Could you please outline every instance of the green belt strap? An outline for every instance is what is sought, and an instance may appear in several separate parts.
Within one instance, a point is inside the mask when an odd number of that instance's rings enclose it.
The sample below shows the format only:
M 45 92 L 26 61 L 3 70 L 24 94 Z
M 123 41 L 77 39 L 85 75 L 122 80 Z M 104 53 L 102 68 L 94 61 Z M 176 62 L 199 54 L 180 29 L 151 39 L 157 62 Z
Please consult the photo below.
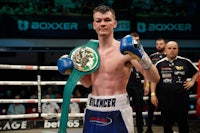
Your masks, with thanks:
M 95 71 L 99 68 L 100 62 L 100 57 L 98 53 L 98 48 L 99 44 L 97 40 L 90 40 L 88 43 L 82 46 L 75 48 L 69 55 L 69 56 L 72 60 L 74 65 L 74 67 L 71 74 L 68 79 L 66 84 L 64 88 L 63 97 L 62 110 L 61 114 L 59 130 L 58 133 L 66 133 L 67 130 L 68 114 L 71 96 L 74 89 L 81 77 L 85 75 L 89 74 Z

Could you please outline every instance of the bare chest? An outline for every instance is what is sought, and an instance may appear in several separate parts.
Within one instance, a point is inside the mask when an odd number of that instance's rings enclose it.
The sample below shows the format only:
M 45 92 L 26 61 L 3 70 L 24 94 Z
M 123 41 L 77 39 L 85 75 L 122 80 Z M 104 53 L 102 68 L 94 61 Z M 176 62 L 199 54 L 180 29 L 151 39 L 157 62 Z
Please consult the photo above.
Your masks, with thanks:
M 101 72 L 110 73 L 114 73 L 118 71 L 119 72 L 123 69 L 124 65 L 124 63 L 123 59 L 120 55 L 120 53 L 112 52 L 114 53 L 110 53 L 101 55 L 101 59 L 100 70 Z

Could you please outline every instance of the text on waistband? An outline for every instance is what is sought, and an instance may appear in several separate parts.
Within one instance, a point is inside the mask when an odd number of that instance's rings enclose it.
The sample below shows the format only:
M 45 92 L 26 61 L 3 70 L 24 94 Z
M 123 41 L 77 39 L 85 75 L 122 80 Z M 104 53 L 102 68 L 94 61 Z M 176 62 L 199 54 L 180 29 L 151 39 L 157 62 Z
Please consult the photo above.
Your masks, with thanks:
M 89 104 L 90 106 L 99 107 L 115 107 L 116 102 L 116 98 L 106 99 L 96 99 L 90 98 Z

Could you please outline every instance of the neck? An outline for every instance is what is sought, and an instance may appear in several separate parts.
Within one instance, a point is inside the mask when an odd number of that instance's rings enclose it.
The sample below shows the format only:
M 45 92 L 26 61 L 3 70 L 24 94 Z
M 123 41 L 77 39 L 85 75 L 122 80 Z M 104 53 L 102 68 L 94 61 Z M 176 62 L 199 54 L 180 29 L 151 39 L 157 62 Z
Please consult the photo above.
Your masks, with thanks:
M 98 38 L 100 46 L 99 44 L 100 49 L 101 48 L 106 48 L 112 46 L 114 41 L 116 40 L 112 37 L 105 36 L 107 37 L 100 37 Z
M 167 57 L 168 61 L 172 62 L 173 61 L 177 58 L 176 57 L 174 58 Z

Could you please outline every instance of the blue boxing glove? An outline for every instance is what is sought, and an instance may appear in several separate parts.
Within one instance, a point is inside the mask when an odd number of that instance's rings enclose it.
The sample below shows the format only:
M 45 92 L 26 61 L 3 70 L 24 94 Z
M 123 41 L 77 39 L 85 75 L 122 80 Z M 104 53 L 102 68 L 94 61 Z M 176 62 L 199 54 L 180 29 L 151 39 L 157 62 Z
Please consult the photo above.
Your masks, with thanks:
M 139 41 L 134 40 L 132 36 L 130 35 L 129 35 L 125 36 L 125 37 L 121 39 L 120 44 L 120 52 L 123 54 L 128 54 L 133 58 L 138 60 L 141 65 L 142 65 L 143 69 L 148 70 L 152 64 L 152 61 L 151 60 L 144 50 L 142 46 Z
M 58 71 L 62 74 L 66 74 L 69 75 L 70 74 L 72 70 L 74 65 L 73 66 L 73 61 L 67 56 L 69 55 L 64 55 L 60 57 L 57 62 Z

